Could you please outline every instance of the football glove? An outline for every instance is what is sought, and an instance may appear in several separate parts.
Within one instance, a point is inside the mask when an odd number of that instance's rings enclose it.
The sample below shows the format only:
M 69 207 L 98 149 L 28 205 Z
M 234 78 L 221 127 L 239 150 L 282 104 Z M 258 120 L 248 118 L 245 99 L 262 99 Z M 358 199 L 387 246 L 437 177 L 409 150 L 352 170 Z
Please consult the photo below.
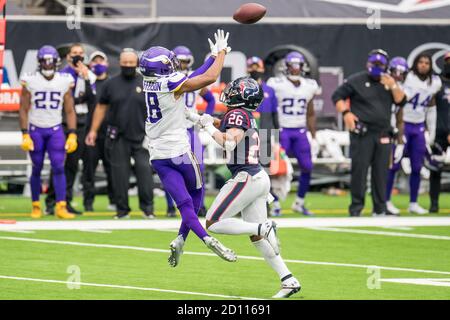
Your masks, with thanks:
M 211 115 L 207 114 L 202 114 L 204 115 L 200 116 L 199 123 L 201 127 L 206 127 L 208 125 L 213 125 L 214 123 L 214 119 Z
M 393 160 L 395 164 L 398 164 L 401 160 L 403 158 L 404 150 L 404 144 L 399 144 L 395 146 L 395 148 Z
M 24 151 L 33 151 L 34 149 L 34 145 L 33 141 L 28 133 L 24 133 L 23 135 L 21 147 Z
M 68 137 L 65 144 L 65 148 L 67 152 L 68 153 L 72 153 L 76 150 L 78 145 L 77 142 L 77 135 L 74 133 L 70 133 L 68 136 Z
M 228 46 L 228 42 L 229 32 L 225 33 L 227 34 L 225 36 L 224 30 L 218 29 L 216 33 L 214 34 L 215 40 L 215 41 L 214 45 L 210 39 L 207 40 L 209 41 L 212 55 L 218 56 L 217 55 L 219 51 L 225 50 L 225 53 L 229 53 L 231 51 L 231 47 Z M 211 48 L 215 45 L 215 49 Z M 214 53 L 217 52 L 217 54 Z

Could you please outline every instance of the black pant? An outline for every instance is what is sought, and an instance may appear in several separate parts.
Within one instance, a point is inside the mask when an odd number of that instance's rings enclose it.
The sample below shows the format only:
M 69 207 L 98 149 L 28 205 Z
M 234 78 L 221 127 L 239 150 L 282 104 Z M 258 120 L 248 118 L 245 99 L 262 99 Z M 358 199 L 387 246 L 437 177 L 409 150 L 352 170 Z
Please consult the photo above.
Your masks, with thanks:
M 141 142 L 133 142 L 122 137 L 113 140 L 107 138 L 105 144 L 105 153 L 110 162 L 113 187 L 114 191 L 115 201 L 117 208 L 117 213 L 128 213 L 130 209 L 128 201 L 128 194 L 131 166 L 130 159 L 134 158 L 134 169 L 137 181 L 139 204 L 140 209 L 145 213 L 153 213 L 153 172 L 149 162 L 149 152 L 143 147 Z
M 84 160 L 85 152 L 85 126 L 83 125 L 78 127 L 76 131 L 78 147 L 75 152 L 66 155 L 65 164 L 66 190 L 66 200 L 69 204 L 73 198 L 73 186 L 75 181 L 76 175 L 79 169 L 79 160 L 82 159 L 84 166 L 85 158 Z M 47 208 L 53 208 L 55 204 L 55 192 L 54 190 L 52 172 L 50 175 L 50 181 L 47 198 L 45 199 Z
M 359 215 L 364 208 L 368 169 L 371 167 L 371 183 L 373 206 L 373 212 L 378 213 L 386 212 L 386 190 L 389 161 L 391 150 L 391 145 L 388 138 L 378 132 L 369 131 L 362 137 L 350 132 L 350 154 L 352 163 L 351 168 L 351 185 L 350 185 L 352 201 L 349 210 L 351 215 Z
M 110 164 L 109 159 L 105 155 L 105 137 L 99 137 L 96 142 L 96 146 L 86 146 L 85 153 L 85 160 L 83 163 L 83 174 L 82 178 L 83 190 L 83 199 L 84 207 L 92 207 L 94 201 L 95 195 L 95 174 L 100 158 L 102 161 L 103 167 L 105 171 L 107 180 L 107 192 L 110 204 L 115 204 L 113 192 L 113 186 L 112 182 Z
M 434 171 L 430 170 L 430 190 L 429 192 L 431 204 L 434 205 L 438 206 L 439 202 L 439 198 L 441 186 L 441 171 Z M 447 137 L 446 135 L 437 135 L 435 141 L 442 147 L 443 151 L 446 151 L 448 146 L 448 142 Z

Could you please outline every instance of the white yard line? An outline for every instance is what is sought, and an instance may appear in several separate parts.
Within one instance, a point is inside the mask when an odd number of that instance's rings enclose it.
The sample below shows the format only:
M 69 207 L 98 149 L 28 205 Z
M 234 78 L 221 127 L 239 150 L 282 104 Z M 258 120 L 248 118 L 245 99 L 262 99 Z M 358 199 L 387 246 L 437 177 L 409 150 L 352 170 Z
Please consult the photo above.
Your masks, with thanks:
M 98 220 L 52 221 L 18 221 L 14 224 L 0 224 L 0 230 L 148 230 L 152 229 L 163 230 L 178 229 L 181 223 L 179 219 L 158 219 L 149 221 L 141 220 Z M 348 217 L 326 218 L 274 218 L 280 228 L 318 227 L 405 227 L 428 226 L 450 226 L 450 216 L 448 217 L 364 217 L 352 218 Z M 200 221 L 204 225 L 205 219 L 201 218 Z
M 379 281 L 383 282 L 398 283 L 405 284 L 424 285 L 433 286 L 446 287 L 450 287 L 450 278 L 441 279 L 437 279 L 433 278 L 434 279 L 426 278 L 420 278 L 416 279 L 412 278 L 399 278 L 397 279 L 379 279 Z
M 4 230 L 0 229 L 0 232 L 7 232 L 16 233 L 31 234 L 35 233 L 34 231 L 28 230 Z
M 445 240 L 450 240 L 450 236 L 429 235 L 425 234 L 415 234 L 411 233 L 391 232 L 384 231 L 366 230 L 356 229 L 334 228 L 330 228 L 322 227 L 324 228 L 318 227 L 320 228 L 307 228 L 309 229 L 319 231 L 326 231 L 335 232 L 350 233 L 361 234 L 378 235 L 385 236 L 402 237 L 422 239 Z
M 169 253 L 169 250 L 152 248 L 131 246 L 104 244 L 87 243 L 55 240 L 12 237 L 8 237 L 0 236 L 0 240 L 24 241 L 31 242 L 53 244 L 67 245 L 89 247 L 117 249 L 143 251 L 148 252 Z M 399 271 L 423 273 L 450 275 L 450 272 L 444 271 L 429 270 L 395 267 L 391 267 L 370 265 L 339 263 L 331 262 L 309 261 L 302 260 L 284 259 L 285 262 L 289 263 L 293 263 L 313 265 L 334 266 L 342 267 L 361 268 L 367 269 L 376 267 L 382 270 Z M 187 251 L 183 254 L 191 255 L 204 256 L 217 257 L 215 254 L 207 252 L 191 252 Z M 237 259 L 265 261 L 262 257 L 250 256 L 243 256 L 239 255 Z
M 109 234 L 113 232 L 109 230 L 100 230 L 90 229 L 86 229 L 84 230 L 79 230 L 77 231 L 86 232 L 98 233 Z
M 181 294 L 202 296 L 222 298 L 240 299 L 249 300 L 262 300 L 264 299 L 249 297 L 233 296 L 227 295 L 196 292 L 173 290 L 164 289 L 156 288 L 152 288 L 129 286 L 116 285 L 108 284 L 86 283 L 82 282 L 72 282 L 56 280 L 31 278 L 21 277 L 8 276 L 0 275 L 0 279 L 4 279 L 24 281 L 40 282 L 49 283 L 64 284 L 72 286 L 80 285 L 81 286 L 85 286 L 100 287 L 122 289 L 130 290 L 151 291 L 160 292 Z
M 381 227 L 381 228 L 394 230 L 407 231 L 411 231 L 415 228 L 409 227 Z

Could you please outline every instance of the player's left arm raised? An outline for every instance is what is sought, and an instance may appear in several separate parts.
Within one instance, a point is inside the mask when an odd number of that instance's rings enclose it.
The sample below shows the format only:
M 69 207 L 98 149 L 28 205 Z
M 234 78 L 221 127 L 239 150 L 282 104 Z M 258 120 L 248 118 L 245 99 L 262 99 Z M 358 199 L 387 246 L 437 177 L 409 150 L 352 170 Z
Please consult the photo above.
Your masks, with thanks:
M 78 145 L 77 142 L 77 136 L 75 132 L 76 128 L 76 114 L 74 108 L 74 101 L 73 97 L 71 93 L 71 88 L 64 94 L 64 111 L 65 111 L 68 130 L 69 133 L 66 141 L 65 148 L 67 151 L 67 153 L 71 153 L 75 151 Z

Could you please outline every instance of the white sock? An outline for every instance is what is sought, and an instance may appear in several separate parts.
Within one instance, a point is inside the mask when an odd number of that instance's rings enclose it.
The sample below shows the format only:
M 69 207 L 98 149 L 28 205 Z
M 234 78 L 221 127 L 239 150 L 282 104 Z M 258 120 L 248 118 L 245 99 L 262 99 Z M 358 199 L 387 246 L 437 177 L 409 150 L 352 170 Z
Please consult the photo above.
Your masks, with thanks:
M 277 272 L 280 278 L 281 279 L 288 275 L 292 274 L 291 273 L 284 262 L 280 255 L 276 255 L 273 249 L 266 239 L 263 239 L 253 242 L 254 245 L 264 258 L 266 262 L 270 265 L 273 270 Z
M 208 230 L 212 232 L 222 234 L 239 235 L 243 234 L 248 235 L 258 235 L 258 231 L 259 225 L 258 223 L 252 223 L 244 221 L 239 219 L 233 218 L 227 218 L 216 222 L 209 227 L 208 226 Z
M 297 203 L 301 206 L 305 205 L 304 204 L 304 198 L 297 197 L 296 199 L 296 203 Z

